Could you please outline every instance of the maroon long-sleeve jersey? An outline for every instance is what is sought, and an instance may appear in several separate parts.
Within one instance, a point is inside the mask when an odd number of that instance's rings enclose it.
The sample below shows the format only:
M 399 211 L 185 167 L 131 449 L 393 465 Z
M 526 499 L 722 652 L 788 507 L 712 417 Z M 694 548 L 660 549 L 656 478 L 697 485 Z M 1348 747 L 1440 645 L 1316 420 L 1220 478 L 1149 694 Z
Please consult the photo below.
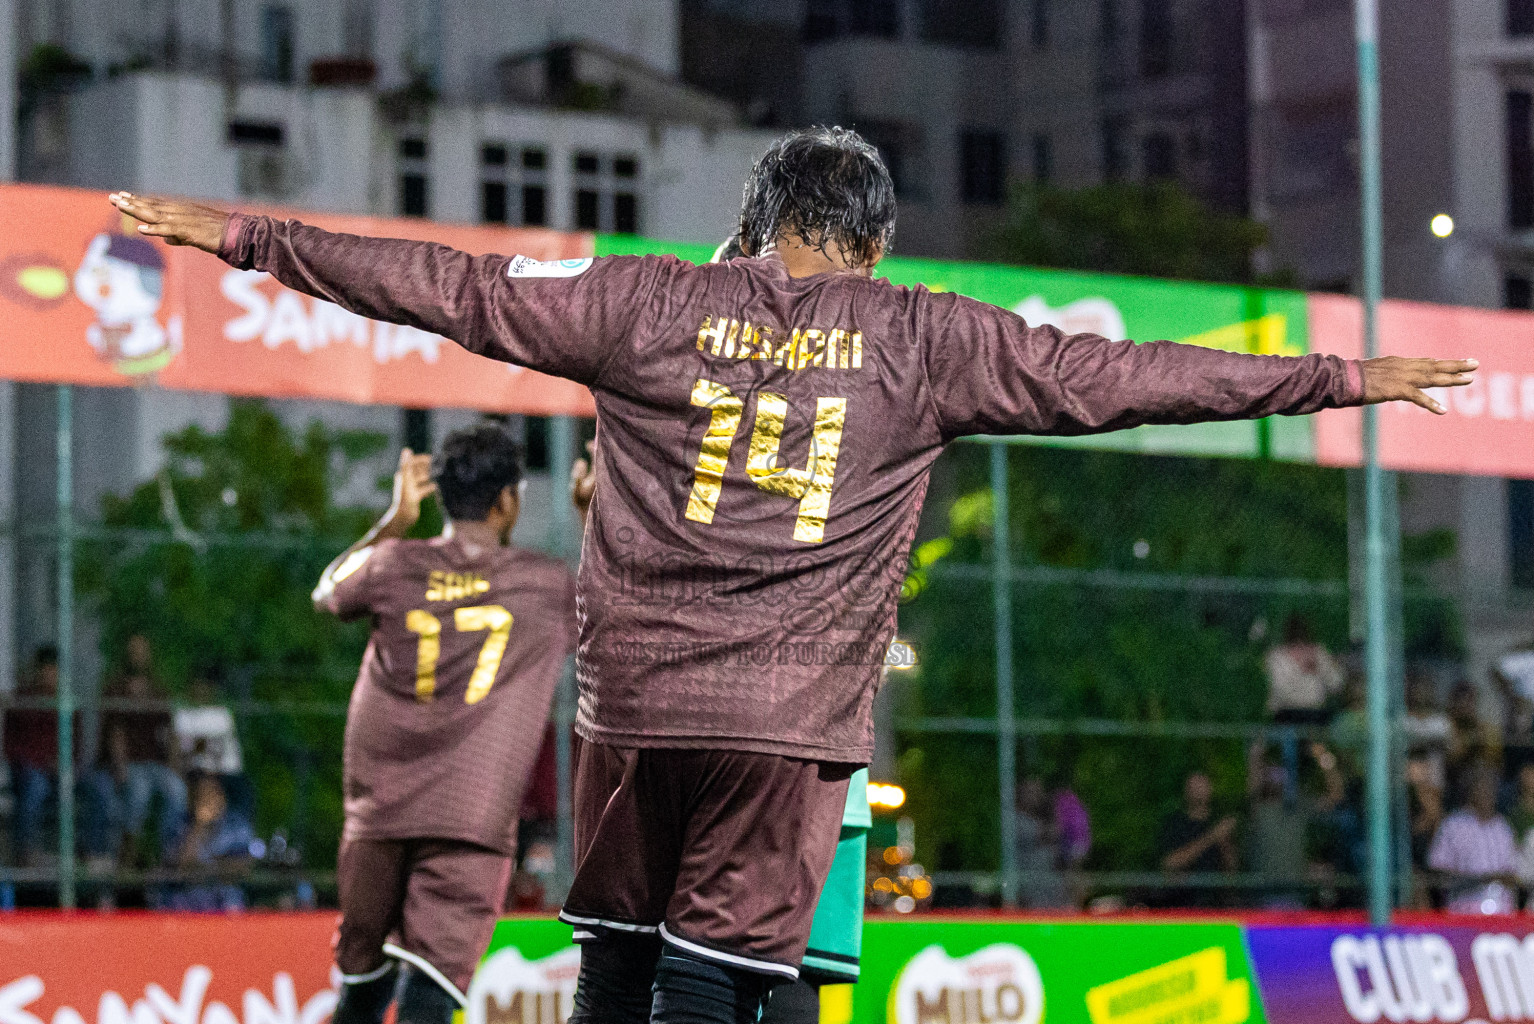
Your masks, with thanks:
M 580 566 L 579 731 L 590 740 L 629 746 L 718 747 L 828 760 L 867 762 L 872 752 L 871 706 L 931 465 L 947 442 L 968 434 L 1081 434 L 1136 426 L 1304 413 L 1362 401 L 1361 368 L 1332 356 L 1261 357 L 1160 342 L 1137 344 L 1031 326 L 1008 311 L 958 295 L 903 288 L 848 272 L 793 279 L 775 255 L 699 267 L 662 255 L 543 263 L 505 255 L 474 257 L 439 245 L 332 234 L 292 221 L 236 216 L 226 232 L 222 256 L 235 267 L 268 271 L 284 284 L 373 318 L 409 324 L 451 338 L 474 352 L 582 382 L 594 393 L 598 417 L 597 485 Z
M 510 547 L 486 550 L 443 537 L 430 540 L 387 540 L 351 554 L 336 571 L 334 587 L 317 595 L 327 609 L 344 618 L 371 617 L 372 632 L 350 703 L 344 745 L 346 835 L 378 839 L 428 838 L 465 840 L 508 854 L 514 852 L 518 812 L 544 736 L 552 697 L 565 658 L 575 643 L 574 582 L 564 563 L 540 554 Z

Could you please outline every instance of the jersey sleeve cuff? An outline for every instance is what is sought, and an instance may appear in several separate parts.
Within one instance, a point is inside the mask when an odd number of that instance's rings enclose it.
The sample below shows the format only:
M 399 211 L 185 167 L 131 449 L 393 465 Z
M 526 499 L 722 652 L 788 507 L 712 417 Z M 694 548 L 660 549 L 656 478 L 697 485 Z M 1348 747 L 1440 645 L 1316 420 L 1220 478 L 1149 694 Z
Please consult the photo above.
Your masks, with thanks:
M 1345 405 L 1362 405 L 1364 400 L 1364 387 L 1362 361 L 1358 360 L 1346 360 L 1345 365 Z
M 240 234 L 249 216 L 235 212 L 230 214 L 225 223 L 218 253 L 219 257 L 232 265 L 238 265 L 239 245 Z

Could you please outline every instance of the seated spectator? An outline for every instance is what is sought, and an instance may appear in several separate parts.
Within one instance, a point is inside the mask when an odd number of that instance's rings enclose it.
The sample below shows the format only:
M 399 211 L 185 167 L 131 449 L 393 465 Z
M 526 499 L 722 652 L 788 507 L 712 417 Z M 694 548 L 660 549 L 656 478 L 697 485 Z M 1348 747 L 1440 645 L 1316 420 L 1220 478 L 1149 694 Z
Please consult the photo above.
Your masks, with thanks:
M 251 824 L 241 816 L 230 812 L 223 787 L 217 775 L 197 775 L 192 786 L 192 821 L 172 860 L 175 866 L 197 876 L 196 880 L 165 893 L 156 901 L 162 909 L 200 912 L 235 911 L 245 909 L 245 895 L 237 881 L 249 869 L 256 841 Z
M 1165 818 L 1160 829 L 1159 845 L 1161 869 L 1168 872 L 1235 872 L 1238 860 L 1235 839 L 1238 821 L 1234 816 L 1227 815 L 1216 818 L 1213 809 L 1213 786 L 1208 774 L 1196 771 L 1190 774 L 1185 782 L 1183 806 Z M 1167 889 L 1165 895 L 1174 905 L 1213 906 L 1220 904 L 1220 894 L 1209 887 L 1189 890 Z
M 1457 799 L 1468 798 L 1468 784 L 1476 766 L 1485 765 L 1495 770 L 1500 769 L 1502 753 L 1500 730 L 1481 717 L 1477 690 L 1469 680 L 1461 680 L 1452 689 L 1447 709 L 1447 715 L 1451 728 L 1447 752 L 1448 792 Z
M 1343 687 L 1344 675 L 1336 660 L 1324 646 L 1312 640 L 1307 622 L 1299 614 L 1290 614 L 1285 623 L 1284 642 L 1268 651 L 1265 662 L 1269 690 L 1267 709 L 1274 721 L 1289 724 L 1325 724 L 1328 718 L 1328 704 Z
M 1534 763 L 1526 763 L 1518 771 L 1515 779 L 1516 793 L 1513 805 L 1507 816 L 1510 826 L 1513 830 L 1515 840 L 1521 847 L 1534 827 Z
M 187 788 L 174 763 L 172 708 L 152 672 L 151 652 L 146 637 L 135 633 L 127 642 L 125 670 L 110 682 L 104 693 L 111 701 L 102 717 L 100 769 L 110 776 L 116 788 L 125 863 L 135 863 L 141 851 L 141 839 L 157 797 L 160 804 L 156 851 L 160 859 L 171 857 L 187 817 Z
M 1502 702 L 1505 769 L 1517 775 L 1525 764 L 1534 763 L 1534 649 L 1521 648 L 1510 652 L 1498 660 L 1491 670 L 1491 677 Z
M 1344 686 L 1342 708 L 1330 723 L 1330 735 L 1345 778 L 1359 778 L 1364 775 L 1368 741 L 1367 688 L 1365 677 L 1355 672 L 1349 674 Z
M 1283 765 L 1268 762 L 1266 744 L 1259 741 L 1251 746 L 1248 757 L 1248 795 L 1252 805 L 1246 833 L 1248 870 L 1276 879 L 1275 884 L 1259 893 L 1259 903 L 1265 910 L 1304 910 L 1309 888 L 1303 883 L 1312 873 L 1310 847 L 1316 833 L 1341 800 L 1342 786 L 1336 758 L 1322 744 L 1312 743 L 1310 753 L 1328 782 L 1320 799 L 1302 795 L 1292 798 L 1286 795 L 1296 789 Z
M 1059 836 L 1048 792 L 1042 780 L 1036 777 L 1027 777 L 1019 785 L 1017 797 L 1016 840 L 1018 869 L 1022 874 L 1019 886 L 1020 904 L 1029 909 L 1067 909 L 1073 906 L 1060 866 L 1059 855 Z
M 9 707 L 4 713 L 3 748 L 9 764 L 15 797 L 14 850 L 20 864 L 34 867 L 43 853 L 44 813 L 49 801 L 57 797 L 59 741 L 58 711 L 56 706 Z M 110 846 L 109 821 L 113 797 L 99 778 L 84 774 L 76 786 L 80 846 L 91 868 L 106 867 Z M 56 647 L 46 644 L 35 652 L 32 668 L 15 695 L 22 701 L 33 705 L 58 699 L 58 653 Z M 80 752 L 80 717 L 77 711 L 73 724 L 75 752 Z
M 1062 867 L 1072 870 L 1079 868 L 1090 852 L 1092 844 L 1092 832 L 1089 812 L 1075 792 L 1066 784 L 1062 784 L 1054 791 L 1053 812 L 1059 843 L 1059 860 Z
M 189 688 L 187 701 L 176 708 L 173 718 L 173 727 L 179 748 L 181 765 L 187 772 L 225 776 L 240 775 L 243 770 L 242 755 L 233 714 L 219 699 L 213 672 L 205 671 L 195 675 Z
M 1408 678 L 1406 690 L 1406 709 L 1401 725 L 1409 760 L 1420 763 L 1420 770 L 1427 773 L 1426 781 L 1441 791 L 1447 786 L 1447 751 L 1453 730 L 1451 722 L 1438 705 L 1436 690 L 1431 680 L 1421 675 L 1413 674 Z
M 1496 810 L 1498 778 L 1488 765 L 1475 765 L 1466 775 L 1468 797 L 1465 806 L 1444 819 L 1433 839 L 1428 856 L 1428 866 L 1437 873 L 1444 892 L 1445 909 L 1453 913 L 1474 914 L 1510 914 L 1516 910 L 1517 854 L 1511 826 Z

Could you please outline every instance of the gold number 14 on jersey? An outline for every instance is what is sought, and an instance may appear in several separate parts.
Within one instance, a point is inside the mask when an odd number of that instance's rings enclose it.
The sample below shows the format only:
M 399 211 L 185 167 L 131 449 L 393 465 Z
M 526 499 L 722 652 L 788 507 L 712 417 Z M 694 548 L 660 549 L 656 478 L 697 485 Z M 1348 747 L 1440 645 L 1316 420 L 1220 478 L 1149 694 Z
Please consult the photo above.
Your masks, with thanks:
M 823 538 L 846 413 L 846 398 L 818 398 L 810 450 L 804 470 L 779 464 L 780 445 L 788 410 L 786 396 L 760 391 L 746 467 L 747 477 L 764 492 L 800 500 L 792 539 L 805 543 L 820 543 Z M 710 409 L 710 422 L 704 436 L 686 511 L 687 519 L 712 524 L 732 446 L 744 412 L 744 402 L 724 385 L 699 378 L 692 391 L 691 404 Z

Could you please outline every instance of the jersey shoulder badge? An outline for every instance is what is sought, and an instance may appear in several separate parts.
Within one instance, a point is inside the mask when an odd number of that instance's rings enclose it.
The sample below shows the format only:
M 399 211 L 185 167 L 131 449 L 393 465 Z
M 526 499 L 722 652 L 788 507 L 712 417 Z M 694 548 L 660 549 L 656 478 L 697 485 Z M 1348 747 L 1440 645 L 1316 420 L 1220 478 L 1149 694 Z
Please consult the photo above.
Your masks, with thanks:
M 566 278 L 578 276 L 586 271 L 594 262 L 593 258 L 575 258 L 552 261 L 541 261 L 517 254 L 508 262 L 506 273 L 509 278 Z

